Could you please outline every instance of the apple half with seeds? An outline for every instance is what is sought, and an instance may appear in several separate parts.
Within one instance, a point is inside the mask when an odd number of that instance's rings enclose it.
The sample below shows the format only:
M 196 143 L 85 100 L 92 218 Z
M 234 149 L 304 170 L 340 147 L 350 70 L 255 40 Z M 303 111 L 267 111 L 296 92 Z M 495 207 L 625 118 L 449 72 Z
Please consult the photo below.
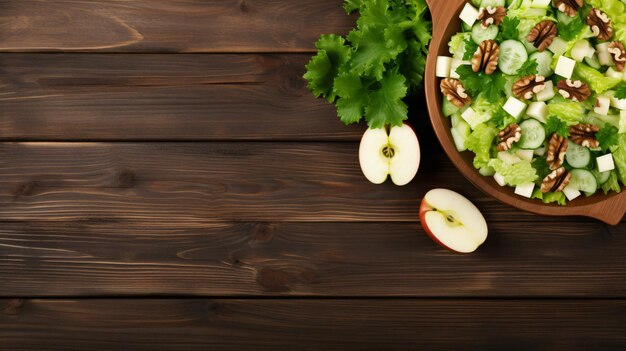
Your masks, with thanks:
M 381 184 L 390 176 L 393 183 L 399 186 L 408 184 L 415 176 L 418 170 L 420 162 L 420 146 L 416 135 L 413 129 L 407 123 L 400 126 L 393 126 L 388 129 L 368 129 L 364 134 L 361 140 L 359 151 L 359 159 L 361 168 L 364 175 L 369 181 L 375 184 Z
M 485 242 L 488 234 L 488 229 L 487 224 L 483 216 L 476 206 L 465 197 L 451 190 L 438 188 L 428 191 L 422 200 L 419 212 L 422 226 L 428 235 L 437 243 L 445 248 L 455 252 L 464 253 L 470 253 L 475 251 L 479 246 Z

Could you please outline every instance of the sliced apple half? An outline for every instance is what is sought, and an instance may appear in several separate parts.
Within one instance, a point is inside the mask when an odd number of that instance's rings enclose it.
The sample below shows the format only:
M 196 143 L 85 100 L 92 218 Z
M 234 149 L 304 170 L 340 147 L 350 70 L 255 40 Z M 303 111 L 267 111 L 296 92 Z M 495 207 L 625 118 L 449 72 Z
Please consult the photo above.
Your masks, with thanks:
M 361 140 L 359 151 L 359 159 L 362 172 L 369 181 L 375 184 L 381 184 L 390 176 L 393 183 L 400 186 L 408 184 L 415 176 L 418 170 L 420 162 L 420 149 L 417 137 L 413 129 L 407 123 L 399 127 L 394 126 L 389 129 L 368 129 L 364 134 Z
M 421 203 L 420 210 L 420 215 L 421 223 L 425 231 L 435 242 L 452 251 L 463 253 L 470 253 L 475 251 L 479 246 L 485 242 L 488 232 L 487 224 L 483 216 L 473 203 L 463 196 L 453 191 L 445 189 L 434 189 L 427 192 Z

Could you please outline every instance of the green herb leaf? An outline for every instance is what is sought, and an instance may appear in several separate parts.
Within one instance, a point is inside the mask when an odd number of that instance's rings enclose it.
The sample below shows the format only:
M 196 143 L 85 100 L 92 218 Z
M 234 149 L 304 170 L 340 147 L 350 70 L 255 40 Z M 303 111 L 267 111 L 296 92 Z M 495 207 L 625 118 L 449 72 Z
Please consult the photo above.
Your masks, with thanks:
M 407 92 L 406 78 L 402 75 L 396 72 L 389 72 L 380 82 L 380 88 L 369 95 L 369 103 L 365 110 L 365 117 L 370 128 L 381 128 L 388 124 L 400 126 L 406 117 L 408 112 L 408 106 L 401 100 L 406 96 Z
M 455 72 L 460 75 L 460 80 L 470 96 L 475 97 L 482 92 L 487 100 L 493 103 L 498 102 L 503 95 L 503 91 L 506 80 L 500 71 L 487 76 L 484 72 L 474 73 L 470 65 L 461 65 Z
M 464 50 L 463 60 L 471 60 L 471 59 L 478 48 L 478 44 L 477 44 L 471 39 L 464 41 L 465 52 Z
M 613 146 L 618 145 L 618 129 L 614 126 L 607 123 L 600 130 L 595 136 L 599 143 L 603 151 L 606 151 Z
M 534 169 L 536 170 L 537 176 L 538 181 L 542 181 L 547 175 L 549 175 L 552 171 L 547 163 L 546 158 L 546 156 L 541 156 L 543 157 L 538 157 L 533 160 L 531 164 Z
M 614 97 L 618 99 L 626 99 L 626 84 L 621 83 L 617 88 L 616 88 Z
M 586 25 L 579 14 L 575 18 L 568 23 L 560 22 L 557 23 L 557 31 L 559 36 L 566 41 L 574 40 L 580 32 L 585 29 Z
M 567 138 L 569 135 L 569 125 L 557 117 L 551 116 L 547 119 L 545 128 L 548 135 L 555 133 L 560 136 Z
M 500 26 L 500 30 L 498 35 L 496 41 L 500 42 L 511 39 L 518 40 L 519 32 L 518 28 L 520 24 L 520 20 L 515 17 L 510 17 L 506 16 Z
M 334 84 L 335 91 L 340 98 L 337 101 L 337 113 L 343 123 L 347 125 L 360 121 L 364 114 L 364 110 L 368 103 L 369 99 L 368 90 L 359 76 L 353 73 L 345 73 L 336 78 Z
M 347 63 L 350 57 L 350 48 L 345 45 L 345 39 L 337 35 L 322 35 L 316 43 L 318 50 L 318 54 L 312 58 L 306 66 L 307 71 L 304 75 L 304 79 L 308 81 L 308 87 L 315 96 L 327 98 L 332 103 L 335 99 L 335 95 L 333 91 L 333 82 L 338 73 L 340 68 Z
M 536 75 L 538 72 L 538 65 L 537 61 L 529 59 L 522 66 L 518 72 L 516 76 L 523 77 L 532 75 Z

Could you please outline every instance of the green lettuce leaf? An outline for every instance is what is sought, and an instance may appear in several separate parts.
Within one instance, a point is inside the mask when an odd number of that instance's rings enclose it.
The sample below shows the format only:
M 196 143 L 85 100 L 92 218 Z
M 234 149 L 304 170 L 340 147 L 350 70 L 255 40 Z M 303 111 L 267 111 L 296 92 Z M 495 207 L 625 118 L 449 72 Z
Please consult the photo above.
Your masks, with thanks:
M 364 114 L 365 107 L 367 106 L 369 101 L 368 88 L 359 76 L 353 73 L 344 73 L 336 78 L 334 84 L 335 91 L 340 98 L 336 102 L 338 116 L 344 124 L 352 124 L 360 121 Z
M 532 198 L 541 200 L 545 203 L 557 203 L 558 205 L 565 206 L 567 203 L 566 197 L 563 192 L 554 192 L 542 193 L 540 189 L 541 188 L 537 188 L 533 191 Z
M 602 189 L 605 194 L 607 194 L 612 191 L 619 193 L 621 192 L 621 188 L 619 184 L 618 179 L 617 172 L 615 171 L 611 171 L 611 173 L 607 181 L 602 185 Z
M 580 79 L 586 82 L 589 86 L 595 93 L 600 94 L 604 92 L 613 88 L 623 81 L 619 78 L 615 78 L 607 77 L 599 71 L 586 65 L 582 63 L 576 63 L 574 75 Z
M 579 103 L 568 100 L 558 96 L 551 100 L 548 104 L 548 115 L 553 116 L 558 118 L 569 125 L 572 125 L 581 122 L 585 116 L 586 111 L 584 107 Z
M 463 60 L 465 53 L 465 43 L 467 40 L 471 40 L 471 34 L 468 32 L 464 32 L 462 33 L 458 33 L 453 36 L 452 37 L 448 45 L 449 47 L 449 52 L 455 59 Z
M 530 161 L 524 160 L 511 165 L 506 163 L 499 159 L 492 159 L 488 162 L 488 166 L 493 167 L 497 173 L 501 175 L 509 186 L 515 186 L 522 185 L 534 182 L 537 178 L 537 174 L 535 168 L 532 166 Z
M 622 184 L 626 186 L 626 134 L 619 134 L 618 141 L 618 145 L 611 148 L 611 149 L 617 170 L 619 179 Z
M 492 155 L 490 154 L 493 140 L 499 131 L 495 128 L 486 124 L 479 124 L 476 128 L 468 137 L 465 142 L 465 147 L 469 150 L 475 153 L 475 157 L 473 161 L 473 164 L 475 168 L 479 169 L 487 166 Z

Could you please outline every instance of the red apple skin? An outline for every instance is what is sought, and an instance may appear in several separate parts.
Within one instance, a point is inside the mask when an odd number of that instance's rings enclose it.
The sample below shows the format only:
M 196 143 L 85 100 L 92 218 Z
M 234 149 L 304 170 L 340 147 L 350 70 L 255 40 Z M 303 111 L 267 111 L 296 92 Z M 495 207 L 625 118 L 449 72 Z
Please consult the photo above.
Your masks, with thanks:
M 431 211 L 434 209 L 425 201 L 425 197 L 421 202 L 419 211 L 420 221 L 423 228 L 429 237 L 436 243 L 448 250 L 455 253 L 460 253 L 452 249 L 443 244 L 432 232 L 428 226 L 426 220 L 426 213 Z

